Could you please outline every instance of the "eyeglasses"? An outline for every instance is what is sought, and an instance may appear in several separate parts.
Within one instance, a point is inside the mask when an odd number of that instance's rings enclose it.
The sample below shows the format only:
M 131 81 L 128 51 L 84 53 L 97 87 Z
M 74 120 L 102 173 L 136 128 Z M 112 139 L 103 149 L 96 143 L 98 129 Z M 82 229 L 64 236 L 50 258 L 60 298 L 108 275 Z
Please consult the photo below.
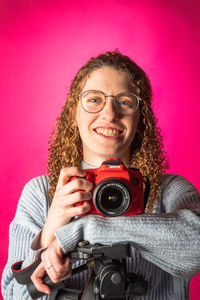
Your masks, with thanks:
M 139 101 L 141 101 L 141 98 L 132 93 L 127 92 L 121 93 L 115 96 L 110 95 L 106 95 L 102 92 L 97 90 L 87 90 L 89 91 L 85 91 L 79 95 L 79 99 L 84 110 L 88 112 L 89 113 L 97 113 L 101 111 L 104 107 L 106 103 L 108 97 L 113 97 L 115 106 L 120 112 L 120 113 L 124 115 L 128 115 L 132 114 L 137 110 L 139 105 Z

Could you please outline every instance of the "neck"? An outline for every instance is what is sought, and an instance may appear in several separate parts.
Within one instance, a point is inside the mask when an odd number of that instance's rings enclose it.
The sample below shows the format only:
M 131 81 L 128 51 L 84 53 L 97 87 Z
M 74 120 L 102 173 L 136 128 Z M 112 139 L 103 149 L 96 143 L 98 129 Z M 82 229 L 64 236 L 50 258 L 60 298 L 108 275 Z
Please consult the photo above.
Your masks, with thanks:
M 87 164 L 92 166 L 99 167 L 107 158 L 112 157 L 119 157 L 122 162 L 127 166 L 129 166 L 130 160 L 130 155 L 126 156 L 120 156 L 116 155 L 110 156 L 112 155 L 104 156 L 88 155 L 83 155 L 83 161 Z

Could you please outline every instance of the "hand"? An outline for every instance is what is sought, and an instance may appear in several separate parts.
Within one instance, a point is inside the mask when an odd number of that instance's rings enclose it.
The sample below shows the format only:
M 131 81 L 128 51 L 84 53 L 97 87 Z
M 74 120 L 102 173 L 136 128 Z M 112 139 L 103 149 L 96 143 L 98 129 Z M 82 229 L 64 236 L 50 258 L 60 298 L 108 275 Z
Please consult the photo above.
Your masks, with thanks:
M 42 248 L 46 248 L 55 239 L 54 232 L 57 229 L 69 223 L 72 217 L 81 215 L 85 213 L 90 210 L 90 205 L 88 202 L 92 197 L 91 191 L 93 187 L 93 184 L 85 179 L 79 178 L 68 182 L 71 176 L 78 176 L 82 177 L 86 175 L 85 171 L 79 168 L 75 167 L 65 168 L 61 170 L 59 178 L 54 197 L 53 198 L 44 227 L 41 234 L 40 245 Z M 83 205 L 75 207 L 74 204 L 81 201 L 84 201 Z
M 33 273 L 31 277 L 31 279 L 33 282 L 37 290 L 43 293 L 50 294 L 50 289 L 48 286 L 44 284 L 42 279 L 46 273 L 48 274 L 53 283 L 57 283 L 58 282 L 66 279 L 70 277 L 72 269 L 70 259 L 69 257 L 64 257 L 66 258 L 62 259 L 63 251 L 56 238 L 53 243 L 42 253 L 41 258 L 42 262 L 40 264 Z

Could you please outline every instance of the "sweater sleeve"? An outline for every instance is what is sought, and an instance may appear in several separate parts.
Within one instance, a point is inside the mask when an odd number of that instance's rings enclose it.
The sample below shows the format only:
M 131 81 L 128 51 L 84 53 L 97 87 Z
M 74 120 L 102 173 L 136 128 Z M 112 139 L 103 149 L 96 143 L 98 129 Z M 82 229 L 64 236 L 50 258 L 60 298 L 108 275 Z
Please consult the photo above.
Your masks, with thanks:
M 94 215 L 90 215 L 80 218 L 65 226 L 58 229 L 55 233 L 65 253 L 73 249 L 79 240 L 87 240 L 91 243 L 96 243 L 107 244 L 121 242 L 130 242 L 144 258 L 161 268 L 172 275 L 188 279 L 200 272 L 200 195 L 194 186 L 181 176 L 171 175 L 167 175 L 162 186 L 162 193 L 160 201 L 161 209 L 159 213 L 151 214 L 144 214 L 135 216 L 110 218 Z
M 12 264 L 19 261 L 24 261 L 22 267 L 30 265 L 36 258 L 40 249 L 38 251 L 34 251 L 30 246 L 32 241 L 42 228 L 43 227 L 47 212 L 47 202 L 48 180 L 48 176 L 41 176 L 31 180 L 25 185 L 18 203 L 17 210 L 14 218 L 10 225 L 9 232 L 9 250 L 7 263 L 3 272 L 2 281 L 2 293 L 5 300 L 18 300 L 20 299 L 27 300 L 31 299 L 25 286 L 18 284 L 14 278 L 11 269 Z M 42 300 L 55 299 L 53 294 L 50 296 L 45 296 L 41 298 Z

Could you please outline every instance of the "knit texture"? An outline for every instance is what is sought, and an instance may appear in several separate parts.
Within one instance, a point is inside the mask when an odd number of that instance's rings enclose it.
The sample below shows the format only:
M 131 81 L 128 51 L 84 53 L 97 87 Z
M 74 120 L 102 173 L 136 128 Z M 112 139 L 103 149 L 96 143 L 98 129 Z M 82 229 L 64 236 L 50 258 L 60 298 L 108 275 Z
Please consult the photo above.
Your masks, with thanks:
M 134 296 L 129 299 L 152 300 L 184 300 L 189 299 L 189 280 L 200 271 L 200 195 L 194 186 L 181 176 L 169 174 L 163 177 L 163 183 L 161 189 L 161 194 L 156 212 L 152 214 L 145 214 L 136 216 L 108 218 L 91 215 L 79 218 L 64 226 L 56 230 L 55 234 L 61 245 L 65 253 L 74 249 L 80 240 L 88 240 L 92 243 L 108 244 L 127 241 L 131 243 L 131 257 L 127 258 L 127 266 L 128 272 L 133 272 L 143 277 L 148 283 L 148 288 L 147 295 L 143 296 Z M 16 214 L 14 219 L 10 225 L 9 236 L 9 252 L 8 261 L 3 273 L 2 280 L 2 293 L 5 300 L 26 300 L 31 299 L 27 291 L 25 286 L 19 285 L 13 277 L 11 270 L 11 265 L 17 261 L 24 260 L 23 266 L 27 266 L 33 262 L 41 249 L 35 249 L 31 248 L 31 243 L 39 234 L 44 225 L 48 213 L 49 205 L 48 195 L 49 183 L 48 176 L 40 176 L 27 183 L 21 195 L 17 208 Z M 83 288 L 87 280 L 88 272 L 86 271 L 81 274 L 67 280 L 69 286 L 73 288 Z M 55 299 L 55 293 L 39 299 L 51 300 Z M 81 262 L 76 263 L 78 266 Z

